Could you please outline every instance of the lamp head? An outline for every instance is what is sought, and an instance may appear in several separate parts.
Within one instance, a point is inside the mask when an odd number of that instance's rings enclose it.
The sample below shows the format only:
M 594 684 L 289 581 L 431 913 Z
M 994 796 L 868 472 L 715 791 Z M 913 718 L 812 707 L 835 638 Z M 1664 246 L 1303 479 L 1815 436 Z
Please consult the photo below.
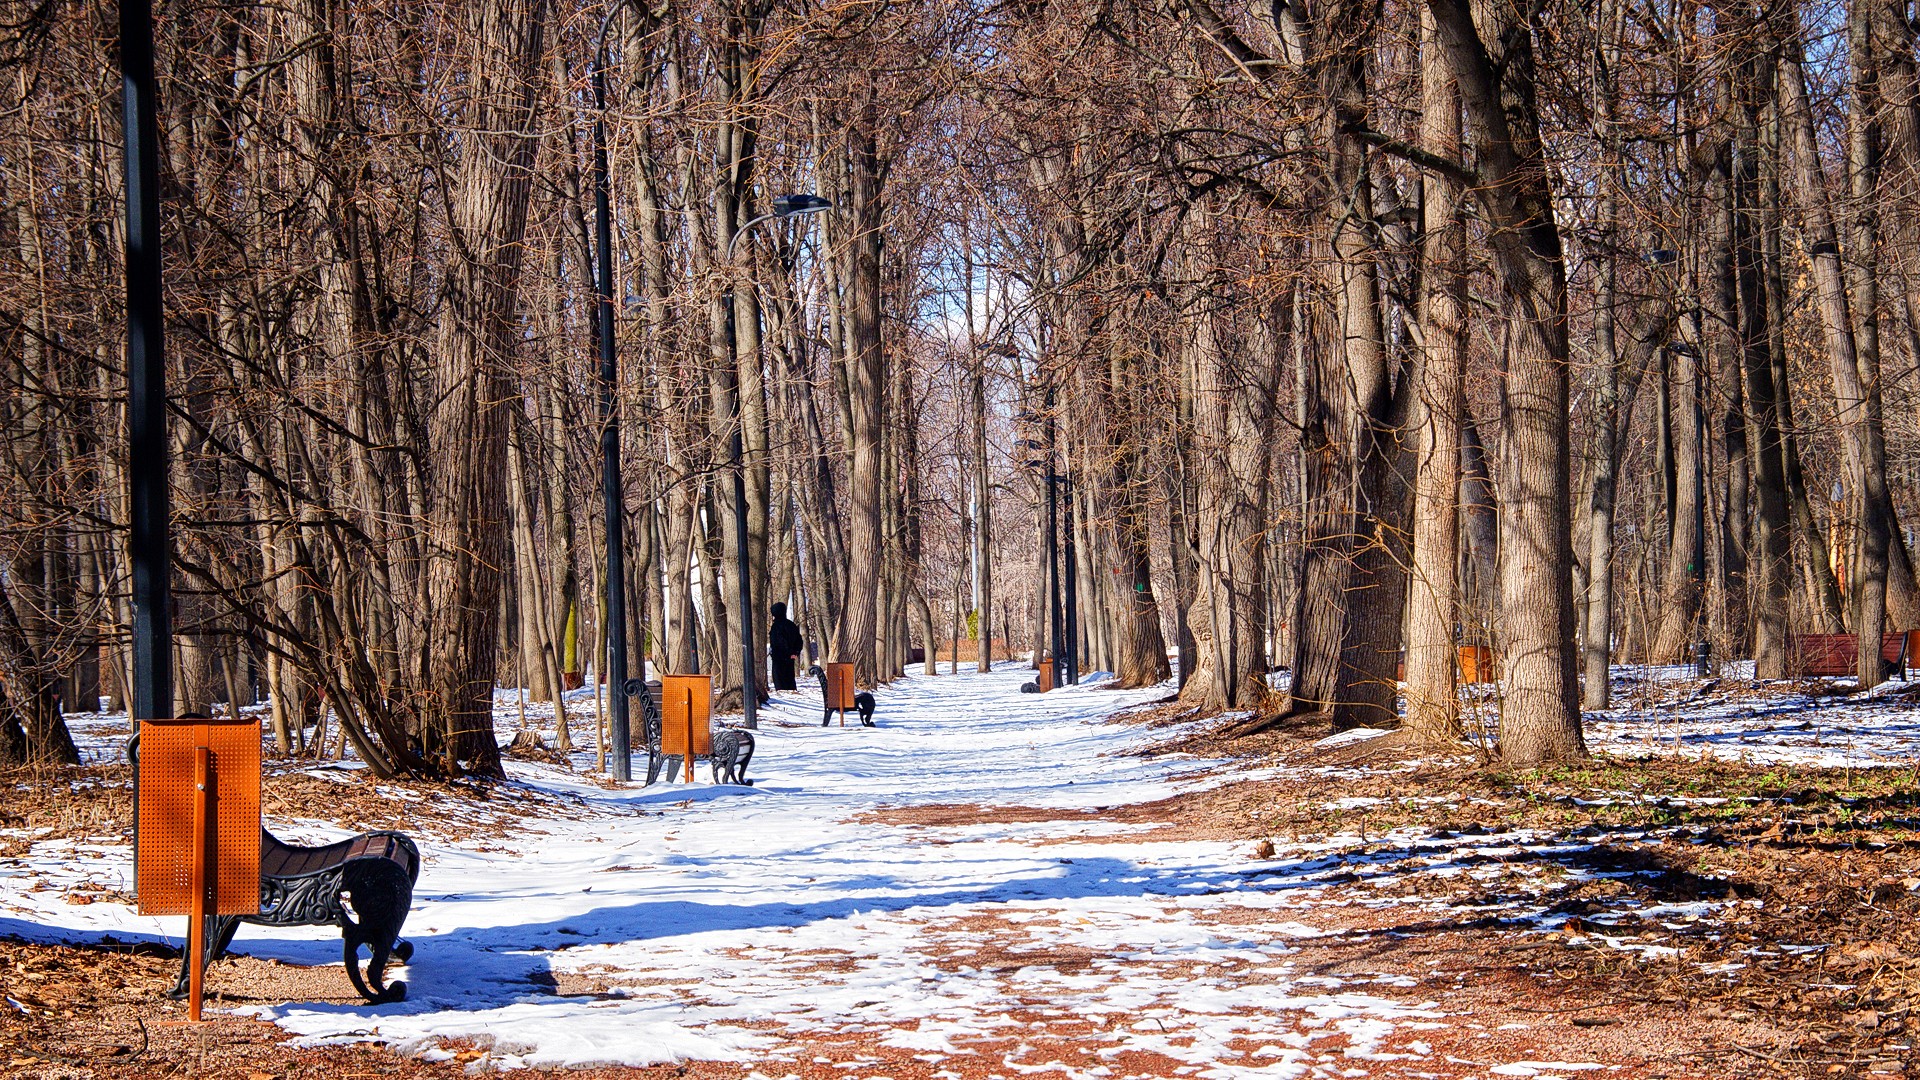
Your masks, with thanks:
M 771 200 L 774 216 L 781 218 L 816 213 L 831 209 L 833 205 L 830 200 L 815 194 L 804 193 L 780 195 Z

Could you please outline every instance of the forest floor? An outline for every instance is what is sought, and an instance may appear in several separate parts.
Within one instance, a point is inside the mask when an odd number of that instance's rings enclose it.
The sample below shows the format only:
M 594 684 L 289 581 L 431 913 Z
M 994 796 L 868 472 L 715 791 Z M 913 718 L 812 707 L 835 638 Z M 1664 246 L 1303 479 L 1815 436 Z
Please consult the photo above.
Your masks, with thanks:
M 92 766 L 11 776 L 0 816 L 0 1074 L 50 1078 L 455 1076 L 532 1066 L 603 1076 L 723 1078 L 1308 1077 L 1584 1077 L 1889 1076 L 1920 1068 L 1910 1013 L 1920 979 L 1920 700 L 1900 684 L 1855 697 L 1822 686 L 1691 680 L 1678 670 L 1618 671 L 1619 709 L 1589 717 L 1590 762 L 1526 772 L 1487 764 L 1473 747 L 1421 748 L 1390 734 L 1284 731 L 1228 742 L 1159 701 L 1167 692 L 1074 687 L 1040 697 L 1017 693 L 1028 671 L 911 677 L 880 691 L 879 728 L 819 728 L 816 693 L 785 694 L 764 716 L 751 786 L 614 787 L 590 776 L 591 756 L 511 762 L 505 784 L 378 784 L 349 763 L 271 762 L 265 811 L 276 834 L 310 842 L 365 828 L 406 828 L 426 852 L 407 935 L 416 944 L 407 1002 L 368 1008 L 351 993 L 330 931 L 243 928 L 233 957 L 209 973 L 209 1022 L 194 1027 L 161 993 L 177 969 L 180 922 L 132 912 L 124 717 L 74 717 Z M 553 737 L 551 707 L 533 706 L 529 720 Z M 576 731 L 591 731 L 591 704 L 572 703 Z M 503 695 L 500 729 L 513 731 L 519 710 Z

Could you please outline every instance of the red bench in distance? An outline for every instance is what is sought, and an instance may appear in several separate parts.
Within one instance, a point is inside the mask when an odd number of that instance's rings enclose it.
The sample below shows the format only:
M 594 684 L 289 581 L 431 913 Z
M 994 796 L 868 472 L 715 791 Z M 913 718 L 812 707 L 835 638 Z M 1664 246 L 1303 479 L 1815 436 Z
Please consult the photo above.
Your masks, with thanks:
M 1856 674 L 1857 656 L 1857 634 L 1803 634 L 1789 637 L 1789 647 L 1793 660 L 1792 670 L 1800 676 L 1848 676 Z M 1910 642 L 1920 631 L 1883 634 L 1880 654 L 1887 667 L 1887 673 L 1904 678 L 1910 655 Z

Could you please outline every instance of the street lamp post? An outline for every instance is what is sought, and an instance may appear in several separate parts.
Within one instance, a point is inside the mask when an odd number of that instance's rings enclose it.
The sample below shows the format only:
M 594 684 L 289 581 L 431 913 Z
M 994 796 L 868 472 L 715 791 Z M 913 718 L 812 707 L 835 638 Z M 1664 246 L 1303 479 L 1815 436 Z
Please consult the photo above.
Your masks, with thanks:
M 723 297 L 726 342 L 736 358 L 732 378 L 731 409 L 730 467 L 733 473 L 733 494 L 737 556 L 736 567 L 742 670 L 742 703 L 744 727 L 757 730 L 757 660 L 753 629 L 755 617 L 752 599 L 748 518 L 744 460 L 742 390 L 735 319 L 734 284 L 730 274 Z M 832 208 L 832 202 L 815 194 L 787 194 L 772 199 L 772 210 L 746 222 L 729 237 L 725 251 L 727 268 L 732 271 L 739 239 L 754 227 L 768 221 L 822 212 Z
M 1079 677 L 1078 656 L 1077 566 L 1075 532 L 1073 482 L 1069 472 L 1060 477 L 1065 508 L 1063 535 L 1064 621 L 1065 650 L 1064 683 L 1077 686 Z
M 158 167 L 157 102 L 151 0 L 123 0 L 120 6 L 125 140 L 127 340 L 129 486 L 133 691 L 129 706 L 132 720 L 169 718 L 173 715 L 171 646 L 168 458 L 167 454 Z
M 613 780 L 624 782 L 631 780 L 631 742 L 627 694 L 627 657 L 623 523 L 624 515 L 616 389 L 618 373 L 613 303 L 615 285 L 612 244 L 609 170 L 606 128 L 606 35 L 620 4 L 608 8 L 595 39 L 591 71 L 596 113 L 593 135 L 594 190 L 596 209 L 596 324 L 600 358 L 599 410 L 601 429 L 603 508 L 606 550 L 605 597 L 606 641 L 605 671 L 610 703 L 609 724 L 610 764 Z
M 1045 396 L 1045 432 L 1046 454 L 1044 474 L 1047 500 L 1045 554 L 1047 564 L 1049 654 L 1053 662 L 1056 679 L 1064 678 L 1065 670 L 1062 659 L 1063 634 L 1058 547 L 1057 490 L 1054 403 L 1054 391 L 1049 381 Z

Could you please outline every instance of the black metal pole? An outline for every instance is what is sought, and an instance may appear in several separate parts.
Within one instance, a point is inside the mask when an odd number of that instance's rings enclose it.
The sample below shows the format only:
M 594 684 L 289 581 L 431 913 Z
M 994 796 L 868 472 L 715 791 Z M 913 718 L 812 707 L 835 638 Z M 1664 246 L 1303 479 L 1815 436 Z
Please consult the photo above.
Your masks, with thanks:
M 596 320 L 600 359 L 599 409 L 601 422 L 603 505 L 606 547 L 605 604 L 607 654 L 605 660 L 610 706 L 609 724 L 610 764 L 613 780 L 625 782 L 631 780 L 631 742 L 627 694 L 627 656 L 623 522 L 624 514 L 616 388 L 618 374 L 613 301 L 615 285 L 612 245 L 609 168 L 606 140 L 605 33 L 616 8 L 608 10 L 595 45 L 592 77 L 596 109 L 594 129 L 594 180 L 596 211 Z
M 737 344 L 733 284 L 728 282 L 723 296 L 726 342 L 735 362 L 732 375 L 730 461 L 733 477 L 734 512 L 737 554 L 736 567 L 742 670 L 742 705 L 744 727 L 757 730 L 757 704 L 756 656 L 753 629 L 756 614 L 753 608 L 749 567 L 749 532 L 743 442 L 744 412 L 742 402 L 741 360 Z M 732 247 L 728 247 L 730 263 Z
M 1049 656 L 1054 661 L 1056 680 L 1062 675 L 1061 650 L 1062 636 L 1058 555 L 1058 535 L 1056 501 L 1056 483 L 1054 445 L 1053 391 L 1049 386 L 1045 400 L 1046 409 L 1045 428 L 1046 453 L 1045 470 L 1047 506 L 1046 521 L 1045 555 L 1047 562 L 1049 631 L 1050 639 Z
M 1707 416 L 1699 385 L 1699 367 L 1697 362 L 1694 367 L 1695 376 L 1694 409 L 1695 445 L 1693 449 L 1695 465 L 1693 478 L 1694 532 L 1693 547 L 1689 554 L 1689 571 L 1698 596 L 1704 597 L 1706 580 L 1706 535 L 1705 474 L 1707 437 L 1705 430 Z
M 132 583 L 132 696 L 129 713 L 133 719 L 159 719 L 173 716 L 171 643 L 168 460 L 158 168 L 157 102 L 151 0 L 121 0 L 121 35 L 127 212 L 125 249 L 127 300 L 129 543 Z
M 1064 631 L 1066 646 L 1066 683 L 1078 685 L 1079 677 L 1079 645 L 1077 603 L 1077 571 L 1073 485 L 1070 473 L 1061 477 L 1065 507 L 1063 527 Z

